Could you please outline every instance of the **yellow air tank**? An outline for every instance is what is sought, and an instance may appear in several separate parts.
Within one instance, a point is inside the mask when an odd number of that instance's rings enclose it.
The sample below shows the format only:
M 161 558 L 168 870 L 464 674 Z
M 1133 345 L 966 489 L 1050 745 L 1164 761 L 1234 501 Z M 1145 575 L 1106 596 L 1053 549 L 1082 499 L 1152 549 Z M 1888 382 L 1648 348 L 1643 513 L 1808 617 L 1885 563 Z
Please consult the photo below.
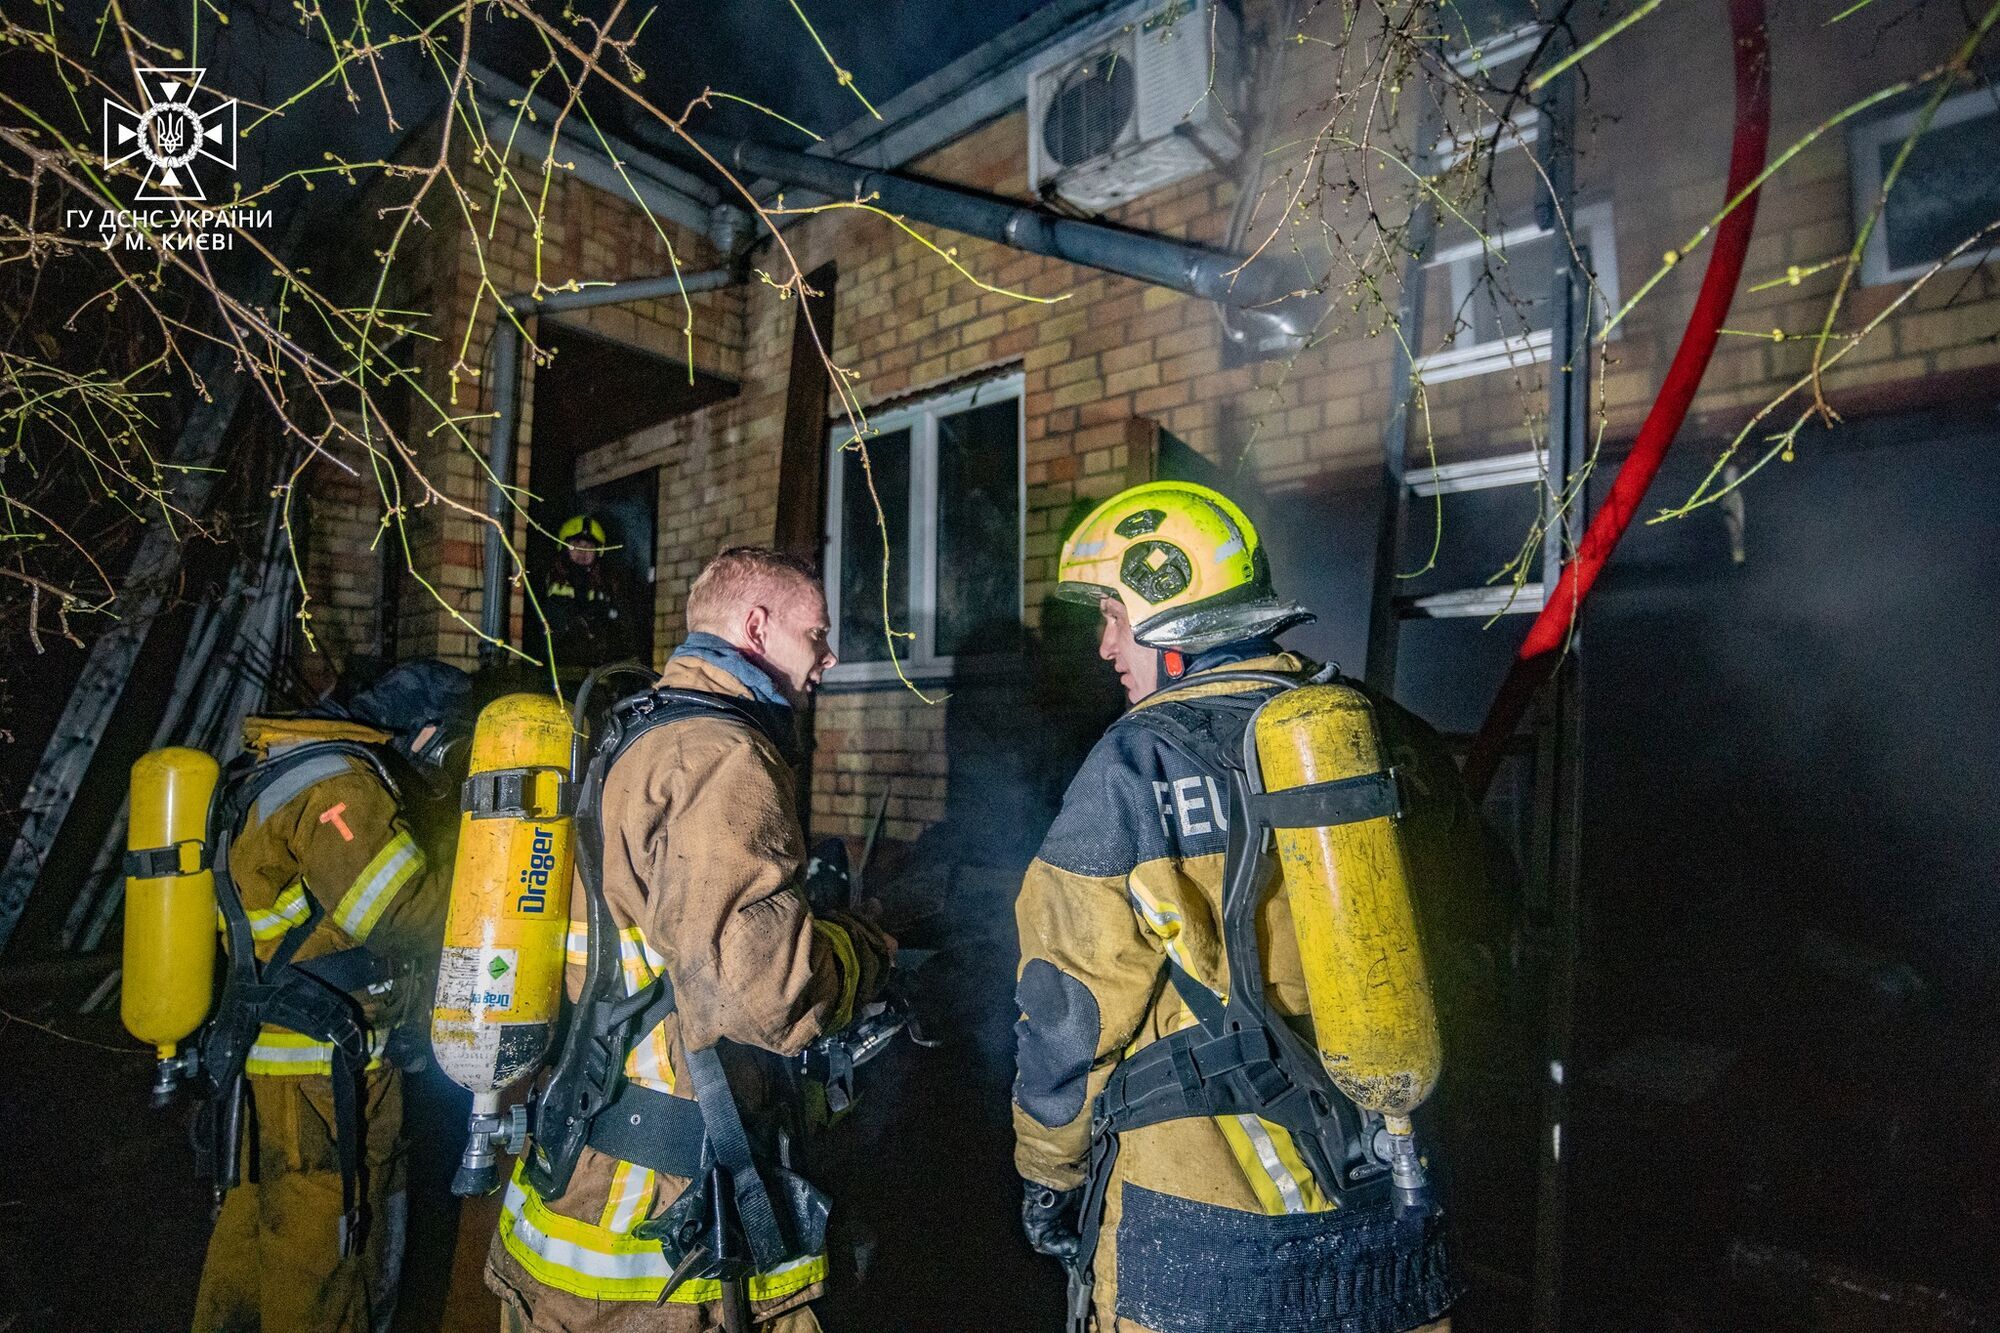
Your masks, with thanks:
M 1305 977 L 1318 1054 L 1335 1085 L 1359 1106 L 1382 1114 L 1388 1131 L 1387 1151 L 1399 1193 L 1411 1204 L 1421 1201 L 1424 1185 L 1409 1115 L 1430 1095 L 1441 1072 L 1442 1052 L 1432 993 L 1421 950 L 1408 872 L 1395 817 L 1387 813 L 1324 827 L 1278 828 L 1273 831 Z M 1255 716 L 1255 743 L 1264 787 L 1269 792 L 1384 773 L 1371 704 L 1363 693 L 1345 684 L 1306 685 L 1277 696 Z
M 134 762 L 130 778 L 121 1007 L 122 1022 L 135 1038 L 157 1047 L 159 1064 L 153 1091 L 156 1105 L 167 1098 L 180 1078 L 193 1072 L 194 1051 L 179 1056 L 176 1048 L 199 1028 L 211 1008 L 218 935 L 215 889 L 206 842 L 210 807 L 219 776 L 219 764 L 204 751 L 172 746 L 147 753 Z
M 519 693 L 499 698 L 482 709 L 474 733 L 432 1023 L 432 1046 L 442 1072 L 474 1094 L 470 1140 L 452 1189 L 462 1195 L 488 1193 L 499 1184 L 496 1148 L 521 1149 L 522 1123 L 499 1116 L 500 1095 L 542 1065 L 561 1006 L 572 867 L 572 828 L 568 781 L 572 731 L 568 713 L 553 696 Z

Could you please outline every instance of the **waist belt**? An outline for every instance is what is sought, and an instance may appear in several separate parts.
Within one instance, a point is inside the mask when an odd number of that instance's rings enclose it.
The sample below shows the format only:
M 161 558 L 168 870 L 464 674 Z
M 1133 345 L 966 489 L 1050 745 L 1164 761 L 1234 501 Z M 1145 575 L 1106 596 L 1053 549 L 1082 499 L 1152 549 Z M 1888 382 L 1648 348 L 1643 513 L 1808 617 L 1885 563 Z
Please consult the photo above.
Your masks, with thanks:
M 597 1151 L 658 1173 L 692 1180 L 700 1174 L 704 1123 L 698 1103 L 628 1083 L 592 1120 L 586 1142 Z
M 290 964 L 294 970 L 305 973 L 329 988 L 358 997 L 375 987 L 393 981 L 393 968 L 385 959 L 364 947 L 354 946 Z
M 1095 1114 L 1094 1132 L 1116 1134 L 1173 1119 L 1259 1113 L 1291 1087 L 1268 1035 L 1263 1029 L 1247 1029 L 1211 1039 L 1198 1028 L 1175 1033 L 1153 1043 L 1119 1064 L 1101 1095 Z

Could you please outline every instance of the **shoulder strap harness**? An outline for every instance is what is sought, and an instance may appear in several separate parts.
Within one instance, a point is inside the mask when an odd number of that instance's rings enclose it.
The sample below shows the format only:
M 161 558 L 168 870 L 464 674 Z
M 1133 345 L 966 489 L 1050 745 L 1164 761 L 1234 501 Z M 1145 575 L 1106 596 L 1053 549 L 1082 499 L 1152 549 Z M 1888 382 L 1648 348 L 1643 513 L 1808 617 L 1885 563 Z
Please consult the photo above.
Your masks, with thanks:
M 1329 826 L 1400 813 L 1393 770 L 1266 794 L 1254 748 L 1253 716 L 1276 694 L 1308 682 L 1295 677 L 1257 670 L 1206 673 L 1199 683 L 1241 683 L 1253 687 L 1238 693 L 1164 700 L 1128 714 L 1116 724 L 1148 730 L 1203 770 L 1227 777 L 1229 817 L 1222 900 L 1225 957 L 1231 984 L 1226 1002 L 1169 958 L 1170 980 L 1199 1023 L 1154 1042 L 1120 1063 L 1093 1107 L 1092 1142 L 1080 1221 L 1082 1248 L 1072 1267 L 1070 1328 L 1082 1331 L 1089 1319 L 1092 1263 L 1120 1134 L 1173 1119 L 1252 1114 L 1288 1130 L 1321 1188 L 1347 1206 L 1387 1194 L 1391 1165 L 1373 1149 L 1375 1115 L 1358 1108 L 1335 1087 L 1309 1043 L 1268 1006 L 1255 917 L 1274 869 L 1271 832 L 1274 828 Z
M 615 1157 L 693 1182 L 673 1207 L 632 1234 L 660 1241 L 674 1272 L 661 1299 L 689 1277 L 738 1278 L 822 1249 L 828 1204 L 815 1188 L 789 1171 L 758 1163 L 716 1047 L 686 1051 L 694 1102 L 632 1085 L 624 1079 L 625 1060 L 634 1042 L 676 1010 L 672 982 L 664 970 L 637 993 L 626 995 L 619 949 L 620 931 L 603 892 L 602 792 L 607 774 L 634 742 L 655 728 L 698 717 L 719 718 L 750 727 L 787 755 L 793 747 L 780 711 L 748 699 L 697 690 L 659 688 L 616 704 L 592 755 L 576 803 L 576 862 L 586 899 L 587 950 L 583 986 L 559 1056 L 534 1109 L 532 1146 L 524 1161 L 524 1176 L 545 1199 L 564 1194 L 585 1144 Z M 780 1185 L 775 1205 L 766 1175 Z
M 304 895 L 310 914 L 285 932 L 268 962 L 258 962 L 252 928 L 228 867 L 229 843 L 261 799 L 272 798 L 280 806 L 332 773 L 318 770 L 334 757 L 360 761 L 397 797 L 398 787 L 379 753 L 357 741 L 310 741 L 262 762 L 232 762 L 211 808 L 209 829 L 217 901 L 228 944 L 224 991 L 201 1047 L 210 1093 L 197 1143 L 198 1164 L 213 1183 L 217 1201 L 239 1182 L 246 1061 L 260 1029 L 268 1023 L 331 1045 L 336 1151 L 342 1178 L 342 1256 L 357 1253 L 362 1236 L 360 1077 L 369 1057 L 368 1037 L 357 996 L 390 976 L 378 957 L 362 947 L 344 949 L 301 963 L 293 957 L 325 916 L 324 910 L 310 893 Z

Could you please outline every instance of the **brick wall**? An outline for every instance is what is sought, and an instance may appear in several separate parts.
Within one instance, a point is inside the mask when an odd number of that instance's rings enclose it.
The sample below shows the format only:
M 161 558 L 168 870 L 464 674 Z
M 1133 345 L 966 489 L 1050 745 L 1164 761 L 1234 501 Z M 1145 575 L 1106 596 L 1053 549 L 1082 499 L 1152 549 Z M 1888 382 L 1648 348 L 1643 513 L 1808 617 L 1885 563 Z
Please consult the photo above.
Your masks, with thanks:
M 667 274 L 669 242 L 684 272 L 713 268 L 722 260 L 706 240 L 559 170 L 548 192 L 538 246 L 534 218 L 518 194 L 506 193 L 493 216 L 480 212 L 478 229 L 469 231 L 442 184 L 434 188 L 386 284 L 384 304 L 426 312 L 418 326 L 427 336 L 407 355 L 419 372 L 406 430 L 420 470 L 439 493 L 430 497 L 402 470 L 415 569 L 402 576 L 396 642 L 399 657 L 434 655 L 467 665 L 476 660 L 480 611 L 486 484 L 484 465 L 495 399 L 489 367 L 498 296 L 562 288 L 569 283 L 614 281 Z M 684 362 L 732 379 L 742 373 L 742 294 L 726 290 L 589 309 L 553 317 L 620 342 Z M 366 292 L 379 271 L 354 262 L 382 248 L 398 214 L 382 211 L 408 199 L 408 182 L 391 180 L 371 186 L 360 210 L 356 239 L 342 250 L 352 269 L 340 279 L 348 291 Z M 341 604 L 323 603 L 323 651 L 338 655 L 370 640 L 375 607 L 343 591 Z M 332 571 L 356 563 L 350 547 L 361 529 L 357 512 L 315 526 L 312 561 Z M 515 484 L 526 485 L 534 447 L 534 365 L 524 348 Z M 346 509 L 382 507 L 372 481 L 359 488 L 333 483 Z M 514 156 L 510 166 L 531 197 L 539 192 L 541 163 Z M 408 152 L 406 160 L 424 165 L 436 159 L 437 139 L 429 136 Z M 486 172 L 468 166 L 462 142 L 453 164 L 468 185 L 489 180 Z M 515 590 L 509 613 L 520 642 L 521 596 Z M 493 207 L 491 188 L 471 191 L 487 209 Z M 514 539 L 523 540 L 526 523 L 515 520 Z M 457 428 L 437 429 L 446 414 Z M 315 485 L 333 472 L 321 466 Z
M 381 500 L 371 474 L 366 468 L 349 469 L 324 456 L 311 461 L 301 479 L 302 496 L 293 500 L 305 509 L 308 537 L 300 552 L 305 585 L 312 599 L 306 609 L 319 653 L 306 661 L 317 685 L 329 684 L 343 667 L 357 658 L 372 658 L 378 651 L 381 572 L 376 542 L 381 529 Z
M 892 399 L 982 368 L 1017 361 L 1026 369 L 1027 505 L 1026 601 L 1030 625 L 1039 625 L 1065 523 L 1078 499 L 1104 496 L 1126 482 L 1128 422 L 1150 417 L 1217 464 L 1244 467 L 1260 486 L 1275 490 L 1373 475 L 1389 400 L 1389 338 L 1367 335 L 1365 310 L 1337 335 L 1285 365 L 1226 368 L 1217 321 L 1209 306 L 1157 289 L 919 227 L 987 281 L 1065 300 L 1041 307 L 979 292 L 886 222 L 835 214 L 792 232 L 805 264 L 863 256 L 840 287 L 839 363 L 854 370 L 864 403 Z M 1629 32 L 1617 70 L 1648 70 L 1646 78 L 1616 77 L 1598 59 L 1579 149 L 1578 203 L 1612 200 L 1621 292 L 1629 294 L 1721 204 L 1731 120 L 1730 48 L 1719 13 L 1666 9 Z M 957 700 L 931 709 L 896 691 L 837 694 L 823 701 L 814 813 L 828 831 L 853 833 L 890 777 L 914 799 L 891 805 L 892 837 L 943 814 L 935 784 L 940 760 L 932 744 Z M 1810 15 L 1785 11 L 1773 23 L 1776 81 L 1774 152 L 1867 90 L 1935 61 L 1951 35 L 1949 15 L 1877 30 L 1826 28 Z M 1911 381 L 2000 360 L 2000 273 L 1991 265 L 1938 284 L 1828 378 L 1834 394 L 1889 378 Z M 1852 240 L 1845 142 L 1838 134 L 1800 155 L 1767 192 L 1745 287 L 1839 255 Z M 1691 310 L 1706 250 L 1673 271 L 1625 323 L 1606 355 L 1599 396 L 1606 442 L 1634 434 Z M 1518 451 L 1540 432 L 1547 394 L 1544 365 L 1431 387 L 1429 420 L 1442 459 Z M 1806 364 L 1806 344 L 1730 337 L 1719 351 L 1681 447 L 1714 447 Z M 1015 112 L 913 165 L 921 173 L 1025 197 L 1025 116 Z M 1222 238 L 1234 187 L 1207 176 L 1146 197 L 1115 220 L 1207 242 Z M 1732 328 L 1816 330 L 1834 273 L 1738 297 Z M 1293 56 L 1279 142 L 1310 124 L 1323 95 L 1310 56 Z M 1846 324 L 1876 314 L 1895 289 L 1862 290 Z M 1501 169 L 1526 174 L 1526 155 L 1516 149 Z
M 1085 720 L 1102 704 L 1088 627 L 1047 618 L 1056 551 L 1078 507 L 1127 483 L 1136 418 L 1155 422 L 1209 459 L 1272 491 L 1372 475 L 1389 401 L 1389 342 L 1368 310 L 1338 312 L 1345 322 L 1293 362 L 1227 367 L 1214 308 L 1172 293 L 921 226 L 916 231 L 987 283 L 1055 301 L 1043 305 L 983 290 L 893 223 L 856 210 L 799 219 L 785 234 L 803 269 L 838 260 L 836 359 L 863 405 L 885 404 L 988 371 L 1020 368 L 1025 380 L 1028 665 L 1009 684 L 956 684 L 948 701 L 928 705 L 900 688 L 829 689 L 819 703 L 813 808 L 817 831 L 858 835 L 891 781 L 887 836 L 905 840 L 954 815 L 963 760 L 1020 805 L 977 817 L 1031 821 L 1061 787 L 1044 775 L 1072 761 L 1073 737 L 1041 735 L 1049 709 Z M 1731 120 L 1730 52 L 1719 10 L 1685 6 L 1659 10 L 1592 59 L 1578 158 L 1579 202 L 1612 201 L 1620 293 L 1630 293 L 1720 205 Z M 720 546 L 772 538 L 782 417 L 795 306 L 767 284 L 702 298 L 697 361 L 741 380 L 740 396 L 595 450 L 580 463 L 580 485 L 659 467 L 657 643 L 675 642 L 688 581 Z M 1954 18 L 1924 10 L 1892 26 L 1834 25 L 1789 9 L 1774 17 L 1775 151 L 1863 92 L 1940 58 Z M 1920 387 L 1934 376 L 2000 363 L 2000 278 L 1992 264 L 1935 284 L 1828 379 L 1835 395 L 1886 382 Z M 1745 287 L 1836 256 L 1852 239 L 1844 138 L 1834 136 L 1802 154 L 1767 188 Z M 1635 432 L 1682 330 L 1708 253 L 1702 249 L 1666 277 L 1607 347 L 1598 388 L 1605 441 L 1613 445 Z M 1431 386 L 1428 421 L 1442 459 L 1518 451 L 1539 431 L 1547 397 L 1542 365 Z M 551 280 L 658 272 L 662 248 L 636 210 L 571 181 L 552 195 L 544 270 Z M 1806 362 L 1803 343 L 1726 337 L 1679 447 L 1711 449 Z M 1016 110 L 911 165 L 917 172 L 1026 198 L 1026 122 Z M 1127 225 L 1208 242 L 1223 240 L 1236 187 L 1212 174 L 1154 193 L 1115 216 Z M 1739 296 L 1730 325 L 1751 330 L 1815 328 L 1834 274 Z M 1311 133 L 1325 113 L 1327 46 L 1293 52 L 1276 141 Z M 477 614 L 477 525 L 449 517 L 440 521 L 442 587 L 468 616 Z M 528 285 L 527 232 L 510 213 L 487 260 L 504 290 Z M 678 310 L 605 312 L 617 336 L 651 346 L 678 339 Z M 469 249 L 446 248 L 437 286 L 454 312 L 472 304 L 478 274 Z M 433 607 L 405 612 L 442 651 L 468 655 L 472 640 Z M 1527 158 L 1517 149 L 1500 162 L 1501 193 L 1528 200 Z M 432 355 L 432 383 L 447 375 L 465 317 L 447 312 L 437 322 L 452 333 Z M 478 499 L 469 456 L 441 464 L 461 496 Z M 1893 288 L 1858 292 L 1848 321 L 1879 312 Z M 485 410 L 491 385 L 460 381 L 460 411 Z M 1311 241 L 1323 216 L 1307 216 L 1279 242 Z M 676 241 L 689 268 L 711 263 L 699 242 Z M 1313 201 L 1353 219 L 1355 205 L 1330 190 Z M 489 303 L 465 360 L 484 357 Z

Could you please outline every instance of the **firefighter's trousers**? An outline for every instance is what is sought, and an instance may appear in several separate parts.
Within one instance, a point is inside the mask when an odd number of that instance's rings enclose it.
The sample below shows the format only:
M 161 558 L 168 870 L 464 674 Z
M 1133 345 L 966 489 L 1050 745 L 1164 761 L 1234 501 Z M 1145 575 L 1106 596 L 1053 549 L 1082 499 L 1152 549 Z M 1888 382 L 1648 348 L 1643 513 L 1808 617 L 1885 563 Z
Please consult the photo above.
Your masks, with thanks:
M 821 1327 L 809 1305 L 790 1310 L 769 1320 L 754 1324 L 749 1333 L 822 1333 Z M 501 1333 L 558 1333 L 558 1329 L 528 1323 L 513 1305 L 503 1303 L 501 1315 Z
M 342 1183 L 335 1146 L 332 1083 L 326 1075 L 250 1076 L 253 1117 L 246 1144 L 242 1183 L 227 1194 L 210 1242 L 197 1299 L 193 1333 L 386 1333 L 393 1314 L 406 1228 L 407 1208 L 401 1073 L 392 1067 L 366 1073 L 363 1242 L 356 1254 L 342 1258 Z

